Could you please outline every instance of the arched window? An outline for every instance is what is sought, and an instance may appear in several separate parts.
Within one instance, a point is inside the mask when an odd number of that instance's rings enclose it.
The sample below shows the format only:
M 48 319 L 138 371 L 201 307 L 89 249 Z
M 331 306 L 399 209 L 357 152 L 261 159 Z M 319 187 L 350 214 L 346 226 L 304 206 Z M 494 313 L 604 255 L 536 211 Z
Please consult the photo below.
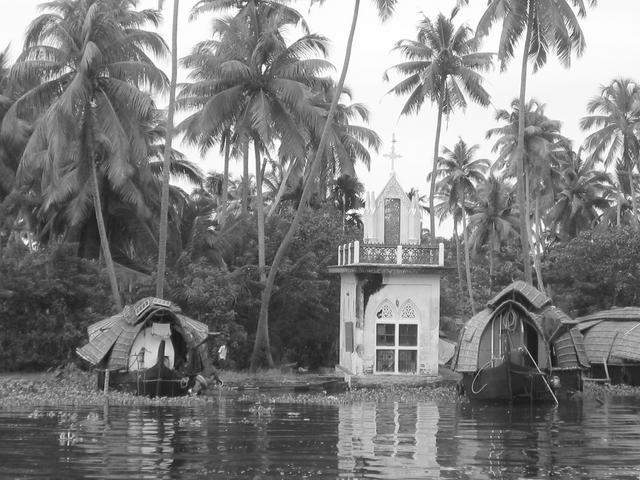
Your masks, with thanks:
M 387 320 L 392 320 L 394 316 L 394 309 L 391 303 L 387 299 L 380 304 L 380 305 L 376 311 L 376 316 L 379 321 L 382 320 L 382 321 Z
M 402 305 L 400 309 L 400 317 L 403 319 L 417 319 L 417 309 L 414 303 L 409 300 Z
M 418 322 L 419 318 L 418 309 L 412 301 L 405 301 L 398 311 L 389 300 L 384 300 L 376 310 L 376 356 L 375 369 L 376 373 L 416 373 L 418 362 Z

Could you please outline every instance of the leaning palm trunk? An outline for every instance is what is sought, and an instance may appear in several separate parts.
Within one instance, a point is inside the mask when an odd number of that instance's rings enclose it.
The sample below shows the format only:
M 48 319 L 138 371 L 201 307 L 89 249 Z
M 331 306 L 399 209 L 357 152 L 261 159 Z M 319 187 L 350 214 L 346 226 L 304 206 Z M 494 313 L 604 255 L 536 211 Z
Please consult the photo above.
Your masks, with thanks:
M 339 98 L 342 92 L 346 75 L 348 70 L 358 16 L 360 0 L 355 0 L 355 4 L 342 71 L 336 89 L 336 93 L 333 98 L 326 118 L 318 148 L 311 165 L 309 178 L 304 187 L 300 201 L 292 222 L 279 247 L 273 260 L 262 295 L 256 337 L 251 357 L 250 370 L 255 371 L 264 359 L 270 367 L 273 363 L 268 341 L 268 309 L 277 273 L 304 213 L 307 201 L 314 185 L 313 179 L 318 169 L 328 138 L 329 127 L 332 123 Z
M 260 147 L 258 141 L 254 139 L 255 166 L 256 172 L 256 204 L 257 227 L 258 239 L 258 265 L 260 282 L 264 283 L 266 279 L 265 268 L 265 247 L 264 206 L 262 194 L 262 176 L 260 156 Z M 268 334 L 267 336 L 267 343 L 268 341 Z
M 436 174 L 439 156 L 439 142 L 440 138 L 443 109 L 443 101 L 441 98 L 438 102 L 438 112 L 436 133 L 434 147 L 433 165 L 432 168 L 429 199 L 430 229 L 431 229 L 430 234 L 432 239 L 435 239 L 436 235 L 435 228 L 435 211 L 434 204 L 436 184 L 437 175 Z
M 122 305 L 114 265 L 111 254 L 103 216 L 95 159 L 93 127 L 94 106 L 90 105 L 88 109 L 87 124 L 85 124 L 86 134 L 86 144 L 91 170 L 91 180 L 93 192 L 93 203 L 101 245 L 111 289 L 114 304 L 118 311 L 122 311 Z
M 169 183 L 171 163 L 172 137 L 173 137 L 175 104 L 177 77 L 177 36 L 178 22 L 179 0 L 174 0 L 173 9 L 172 35 L 171 58 L 171 77 L 165 144 L 163 158 L 162 185 L 158 256 L 158 265 L 156 283 L 156 297 L 163 298 L 163 292 L 165 279 L 166 263 L 166 248 L 168 232 Z
M 518 140 L 516 153 L 517 195 L 517 199 L 520 209 L 519 221 L 524 273 L 524 279 L 527 283 L 532 284 L 532 273 L 531 269 L 529 241 L 530 231 L 527 226 L 527 210 L 525 190 L 524 157 L 525 101 L 527 73 L 527 65 L 531 38 L 532 18 L 533 14 L 532 7 L 529 5 L 529 10 L 526 28 L 526 32 L 523 50 L 523 55 L 521 72 L 519 102 L 520 110 L 518 122 Z
M 464 248 L 467 285 L 470 303 L 473 315 L 477 314 L 476 313 L 475 305 L 473 296 L 473 292 L 471 280 L 470 260 L 468 234 L 466 220 L 466 214 L 463 207 L 462 215 Z M 462 203 L 464 207 L 465 201 L 465 197 L 463 192 L 462 199 Z
M 288 169 L 286 170 L 280 185 L 277 192 L 276 196 L 271 206 L 267 215 L 267 218 L 271 217 L 277 210 L 277 208 L 286 189 L 286 186 L 290 175 L 295 167 L 297 160 L 292 160 L 290 164 Z

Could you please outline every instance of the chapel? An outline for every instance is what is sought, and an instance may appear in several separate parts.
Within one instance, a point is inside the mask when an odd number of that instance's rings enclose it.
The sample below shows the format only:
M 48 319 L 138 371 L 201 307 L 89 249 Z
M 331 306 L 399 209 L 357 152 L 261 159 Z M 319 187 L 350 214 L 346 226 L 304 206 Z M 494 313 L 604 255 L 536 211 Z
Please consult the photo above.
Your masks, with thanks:
M 364 229 L 363 242 L 356 241 L 339 247 L 337 265 L 330 267 L 331 271 L 341 276 L 339 366 L 355 375 L 380 374 L 415 374 L 433 376 L 438 375 L 440 276 L 444 268 L 444 248 L 442 243 L 435 245 L 421 241 L 422 213 L 417 197 L 409 198 L 392 169 L 389 180 L 378 196 L 371 192 L 367 193 L 363 217 Z

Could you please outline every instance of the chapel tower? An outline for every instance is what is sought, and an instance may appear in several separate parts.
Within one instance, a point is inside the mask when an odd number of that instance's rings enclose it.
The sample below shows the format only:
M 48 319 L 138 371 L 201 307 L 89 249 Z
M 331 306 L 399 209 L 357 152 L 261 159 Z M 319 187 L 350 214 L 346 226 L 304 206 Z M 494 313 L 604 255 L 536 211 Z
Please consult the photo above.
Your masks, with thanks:
M 354 374 L 419 374 L 437 377 L 438 370 L 440 275 L 444 268 L 444 245 L 421 244 L 421 227 L 422 213 L 416 194 L 411 200 L 398 181 L 393 168 L 393 162 L 398 156 L 393 147 L 391 154 L 385 155 L 393 160 L 390 179 L 377 197 L 371 192 L 366 193 L 366 204 L 363 217 L 364 227 L 363 243 L 357 241 L 338 247 L 338 263 L 329 270 L 341 275 L 340 318 L 340 365 Z

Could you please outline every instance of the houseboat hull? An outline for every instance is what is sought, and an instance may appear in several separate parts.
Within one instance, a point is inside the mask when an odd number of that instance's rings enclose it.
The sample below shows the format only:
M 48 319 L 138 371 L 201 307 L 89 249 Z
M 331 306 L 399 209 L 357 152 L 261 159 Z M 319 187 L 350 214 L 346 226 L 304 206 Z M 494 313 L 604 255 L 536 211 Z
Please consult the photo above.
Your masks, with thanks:
M 109 389 L 140 395 L 152 397 L 169 397 L 182 396 L 187 394 L 192 382 L 191 378 L 182 376 L 174 370 L 161 366 L 156 365 L 148 369 L 126 372 L 110 372 L 109 379 Z M 104 389 L 105 377 L 105 372 L 98 372 L 98 389 Z
M 553 401 L 553 396 L 545 374 L 540 373 L 535 369 L 506 361 L 497 366 L 483 369 L 477 372 L 463 374 L 462 383 L 463 392 L 471 400 L 476 401 L 499 402 L 538 402 Z

